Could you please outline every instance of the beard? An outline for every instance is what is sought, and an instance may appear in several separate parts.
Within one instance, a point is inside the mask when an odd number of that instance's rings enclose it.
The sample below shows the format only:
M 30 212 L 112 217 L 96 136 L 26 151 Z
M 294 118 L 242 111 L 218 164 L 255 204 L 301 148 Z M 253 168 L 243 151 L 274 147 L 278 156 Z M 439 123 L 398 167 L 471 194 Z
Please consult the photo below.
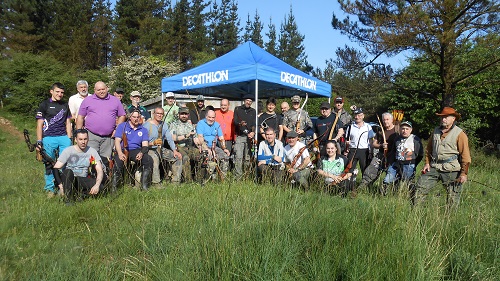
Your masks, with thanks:
M 83 91 L 85 92 L 80 92 L 78 93 L 82 96 L 87 96 L 88 95 L 88 91 Z

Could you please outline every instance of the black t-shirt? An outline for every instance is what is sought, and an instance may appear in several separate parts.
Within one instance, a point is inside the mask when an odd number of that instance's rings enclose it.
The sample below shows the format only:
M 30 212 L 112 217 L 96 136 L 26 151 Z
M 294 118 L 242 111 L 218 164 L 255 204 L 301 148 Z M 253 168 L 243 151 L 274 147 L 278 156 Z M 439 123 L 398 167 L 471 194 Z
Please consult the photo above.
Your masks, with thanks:
M 203 120 L 206 116 L 206 112 L 207 112 L 206 108 L 201 109 L 197 107 L 195 109 L 191 109 L 189 115 L 190 115 L 189 119 L 190 119 L 192 124 L 196 124 L 201 120 Z M 199 114 L 199 119 L 198 117 Z
M 319 140 L 320 144 L 324 145 L 328 139 L 332 128 L 331 128 L 335 120 L 336 116 L 336 114 L 331 114 L 327 117 L 321 116 L 317 118 L 316 124 L 313 126 L 314 134 L 315 132 L 317 137 L 321 136 L 326 130 L 328 130 Z M 344 126 L 340 119 L 341 118 L 339 118 L 335 127 L 335 129 L 332 135 L 332 138 L 334 138 L 338 132 L 338 130 Z
M 234 111 L 234 117 L 233 122 L 235 125 L 235 129 L 236 133 L 238 136 L 245 135 L 244 130 L 248 130 L 249 132 L 254 131 L 255 133 L 255 126 L 256 112 L 254 108 L 250 107 L 247 108 L 243 105 L 236 107 Z M 246 121 L 246 126 L 240 126 L 240 121 Z
M 43 119 L 44 121 L 42 130 L 43 134 L 43 137 L 52 136 L 62 136 L 67 135 L 66 126 L 66 122 L 68 118 L 71 118 L 71 114 L 67 103 L 60 101 L 53 101 L 50 97 L 49 99 L 42 101 L 36 115 L 36 119 Z

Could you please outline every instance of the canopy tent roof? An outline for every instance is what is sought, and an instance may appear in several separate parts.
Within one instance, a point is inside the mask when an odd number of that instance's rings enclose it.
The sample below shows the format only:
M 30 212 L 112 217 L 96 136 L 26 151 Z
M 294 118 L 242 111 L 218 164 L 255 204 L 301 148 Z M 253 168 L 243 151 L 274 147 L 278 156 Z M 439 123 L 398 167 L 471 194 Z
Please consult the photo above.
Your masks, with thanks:
M 307 74 L 291 66 L 267 52 L 252 42 L 246 42 L 230 52 L 205 64 L 170 77 L 163 78 L 161 82 L 162 92 L 173 92 L 184 93 L 188 92 L 192 95 L 200 94 L 209 96 L 224 97 L 230 99 L 239 99 L 246 94 L 255 93 L 257 98 L 278 97 L 290 97 L 294 95 L 304 96 L 306 92 L 311 96 L 331 97 L 331 85 Z

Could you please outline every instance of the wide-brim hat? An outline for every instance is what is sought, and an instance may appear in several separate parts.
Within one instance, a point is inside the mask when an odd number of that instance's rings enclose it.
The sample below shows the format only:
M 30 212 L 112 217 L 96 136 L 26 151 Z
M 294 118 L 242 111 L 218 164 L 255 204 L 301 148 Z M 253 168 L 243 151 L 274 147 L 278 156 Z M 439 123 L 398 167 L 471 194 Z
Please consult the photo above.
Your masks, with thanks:
M 455 116 L 458 120 L 461 116 L 454 108 L 450 107 L 444 107 L 441 112 L 442 113 L 436 113 L 437 116 Z

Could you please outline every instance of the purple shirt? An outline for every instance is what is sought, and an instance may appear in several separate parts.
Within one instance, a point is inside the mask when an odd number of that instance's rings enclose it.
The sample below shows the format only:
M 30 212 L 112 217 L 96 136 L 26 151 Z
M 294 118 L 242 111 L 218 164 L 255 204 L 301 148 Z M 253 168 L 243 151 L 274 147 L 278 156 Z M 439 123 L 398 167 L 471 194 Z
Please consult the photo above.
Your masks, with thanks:
M 94 134 L 102 136 L 110 136 L 115 128 L 116 126 L 116 118 L 126 114 L 122 104 L 117 98 L 109 94 L 105 98 L 101 99 L 94 94 L 89 96 L 83 100 L 79 110 L 78 115 L 81 115 L 85 117 L 85 128 Z

